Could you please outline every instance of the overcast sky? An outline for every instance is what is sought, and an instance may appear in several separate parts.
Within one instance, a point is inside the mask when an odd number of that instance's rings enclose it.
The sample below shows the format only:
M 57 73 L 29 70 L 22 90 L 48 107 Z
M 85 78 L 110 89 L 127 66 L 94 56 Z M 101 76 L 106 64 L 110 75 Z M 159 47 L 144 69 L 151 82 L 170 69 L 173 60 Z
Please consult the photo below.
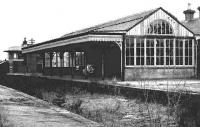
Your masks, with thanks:
M 97 24 L 102 23 L 119 18 L 132 14 L 151 9 L 162 7 L 166 10 L 171 13 L 175 16 L 180 20 L 184 20 L 183 10 L 187 9 L 187 4 L 191 2 L 191 7 L 196 11 L 195 16 L 196 18 L 200 12 L 197 11 L 197 7 L 200 6 L 200 0 L 97 0 L 34 0 L 0 0 L 0 44 L 1 42 L 0 51 L 0 60 L 7 59 L 7 54 L 2 52 L 12 46 L 17 46 L 21 45 L 24 37 L 25 37 L 29 40 L 33 37 L 36 41 L 38 43 L 59 37 L 67 33 L 75 31 L 84 28 L 92 26 Z

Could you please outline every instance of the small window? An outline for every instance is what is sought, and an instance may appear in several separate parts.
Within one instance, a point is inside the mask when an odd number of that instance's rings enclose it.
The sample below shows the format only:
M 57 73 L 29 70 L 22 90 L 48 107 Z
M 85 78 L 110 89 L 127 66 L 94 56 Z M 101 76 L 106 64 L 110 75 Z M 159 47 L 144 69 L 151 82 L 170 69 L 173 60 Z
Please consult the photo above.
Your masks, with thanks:
M 17 53 L 14 53 L 14 54 L 13 58 L 16 59 L 17 59 Z
M 69 52 L 65 52 L 63 55 L 64 67 L 69 67 L 69 59 L 70 61 L 69 56 Z
M 76 66 L 84 66 L 85 64 L 85 57 L 84 52 L 76 52 Z

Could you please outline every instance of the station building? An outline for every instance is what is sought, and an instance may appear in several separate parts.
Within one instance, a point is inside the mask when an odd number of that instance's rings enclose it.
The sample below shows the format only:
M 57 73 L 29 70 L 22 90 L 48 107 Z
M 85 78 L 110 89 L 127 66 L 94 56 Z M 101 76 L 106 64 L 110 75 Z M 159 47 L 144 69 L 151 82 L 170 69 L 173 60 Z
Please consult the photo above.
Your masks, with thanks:
M 8 56 L 8 60 L 9 70 L 8 68 L 7 72 L 12 73 L 25 73 L 26 71 L 26 67 L 24 63 L 24 57 L 22 53 L 22 49 L 25 45 L 25 47 L 29 46 L 33 44 L 32 42 L 30 43 L 27 42 L 26 38 L 24 38 L 22 45 L 18 46 L 14 46 L 10 47 L 6 50 L 3 52 L 7 52 Z M 32 38 L 31 42 L 33 40 Z
M 11 73 L 24 72 L 23 60 L 21 46 L 11 46 L 13 47 L 9 47 L 7 50 L 3 51 L 8 53 L 8 58 L 9 68 L 8 72 Z
M 173 15 L 161 7 L 158 8 L 135 14 L 119 19 L 74 32 L 67 34 L 55 39 L 29 46 L 25 46 L 22 51 L 28 72 L 33 73 L 41 72 L 45 75 L 68 75 L 73 78 L 80 77 L 95 78 L 105 79 L 105 78 L 125 80 L 172 78 L 189 78 L 197 76 L 197 35 L 195 31 L 186 25 L 186 22 L 181 22 Z M 191 12 L 186 10 L 185 15 L 191 16 Z M 85 74 L 84 70 L 88 70 L 88 74 Z

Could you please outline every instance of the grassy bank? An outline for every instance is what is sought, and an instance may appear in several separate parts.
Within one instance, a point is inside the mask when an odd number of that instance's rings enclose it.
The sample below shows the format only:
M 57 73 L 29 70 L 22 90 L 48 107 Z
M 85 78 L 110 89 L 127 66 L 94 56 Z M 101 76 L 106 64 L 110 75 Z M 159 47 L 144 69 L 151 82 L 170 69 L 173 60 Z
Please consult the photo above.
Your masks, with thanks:
M 127 127 L 140 126 L 144 127 L 146 126 L 157 127 L 164 126 L 162 127 L 169 126 L 176 126 L 176 115 L 171 107 L 164 106 L 160 104 L 144 102 L 139 100 L 140 99 L 128 99 L 124 97 L 120 96 L 115 96 L 103 94 L 92 94 L 85 91 L 82 91 L 78 89 L 74 89 L 74 91 L 72 92 L 68 92 L 64 94 L 60 94 L 56 92 L 43 90 L 38 91 L 40 92 L 40 98 L 44 99 L 50 103 L 52 103 L 72 112 L 79 114 L 91 120 L 104 124 L 105 127 Z

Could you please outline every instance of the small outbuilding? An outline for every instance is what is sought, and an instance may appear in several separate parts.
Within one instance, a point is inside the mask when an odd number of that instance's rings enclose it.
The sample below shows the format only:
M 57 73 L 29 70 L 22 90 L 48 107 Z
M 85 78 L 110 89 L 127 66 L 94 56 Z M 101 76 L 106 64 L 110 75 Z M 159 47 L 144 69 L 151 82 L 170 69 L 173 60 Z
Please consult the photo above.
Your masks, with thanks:
M 25 72 L 24 69 L 23 63 L 24 59 L 23 61 L 21 46 L 11 46 L 13 47 L 9 47 L 8 50 L 3 51 L 8 53 L 8 55 L 9 71 L 7 72 L 11 73 L 24 72 Z

